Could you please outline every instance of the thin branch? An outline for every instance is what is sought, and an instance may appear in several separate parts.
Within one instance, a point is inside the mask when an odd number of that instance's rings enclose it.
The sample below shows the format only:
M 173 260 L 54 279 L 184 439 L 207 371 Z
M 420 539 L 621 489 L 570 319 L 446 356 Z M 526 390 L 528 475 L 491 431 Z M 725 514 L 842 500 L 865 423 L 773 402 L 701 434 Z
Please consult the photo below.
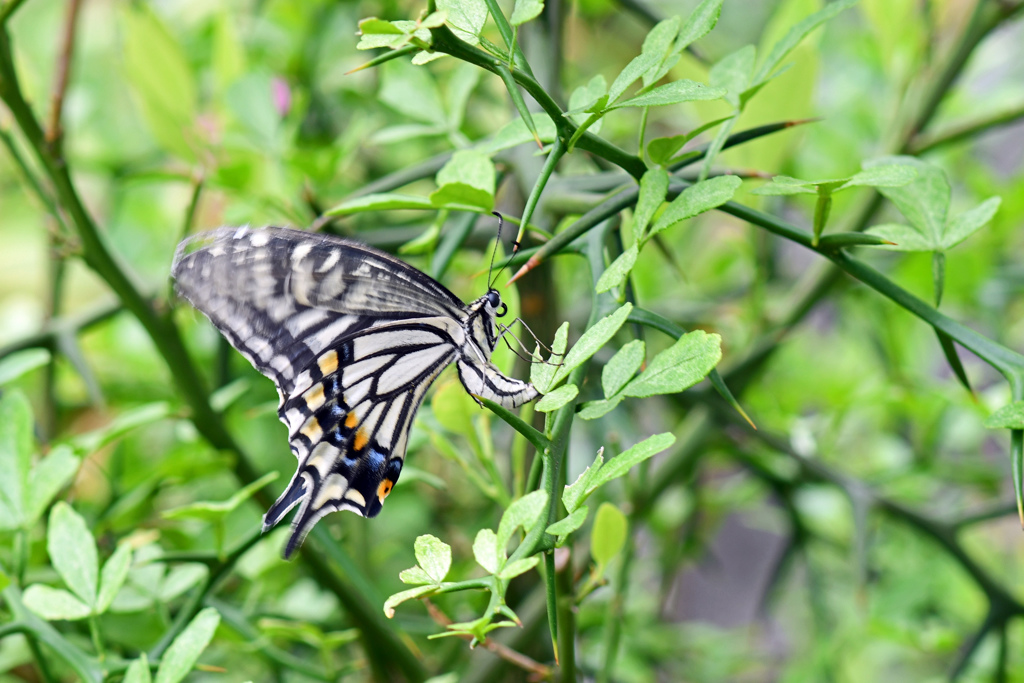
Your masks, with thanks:
M 1014 124 L 1024 119 L 1024 104 L 971 121 L 958 124 L 939 131 L 931 135 L 924 134 L 915 136 L 909 145 L 909 150 L 912 154 L 920 155 L 940 147 L 970 139 L 990 130 Z
M 495 640 L 491 636 L 481 643 L 483 647 L 503 660 L 512 664 L 523 670 L 531 673 L 543 680 L 551 679 L 553 669 Z M 426 598 L 421 601 L 425 606 L 430 617 L 439 625 L 446 628 L 454 622 L 438 607 Z M 474 636 L 467 633 L 457 633 L 457 637 L 467 641 L 474 641 Z
M 8 0 L 4 5 L 0 6 L 0 31 L 2 29 L 13 15 L 26 0 Z
M 61 152 L 63 133 L 61 122 L 65 97 L 68 85 L 78 20 L 82 0 L 69 0 L 68 12 L 64 26 L 60 56 L 57 65 L 57 74 L 51 98 L 51 105 L 49 123 L 46 132 L 46 138 L 53 153 L 59 155 Z

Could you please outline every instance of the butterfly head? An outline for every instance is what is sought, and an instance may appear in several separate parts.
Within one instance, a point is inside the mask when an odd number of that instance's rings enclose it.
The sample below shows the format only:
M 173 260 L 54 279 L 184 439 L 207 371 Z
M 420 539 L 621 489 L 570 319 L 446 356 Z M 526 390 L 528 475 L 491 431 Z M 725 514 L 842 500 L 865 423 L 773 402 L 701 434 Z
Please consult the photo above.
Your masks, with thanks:
M 497 317 L 504 317 L 507 313 L 507 305 L 502 302 L 499 292 L 496 289 L 490 288 L 485 297 L 487 301 L 487 305 L 491 310 L 492 314 Z

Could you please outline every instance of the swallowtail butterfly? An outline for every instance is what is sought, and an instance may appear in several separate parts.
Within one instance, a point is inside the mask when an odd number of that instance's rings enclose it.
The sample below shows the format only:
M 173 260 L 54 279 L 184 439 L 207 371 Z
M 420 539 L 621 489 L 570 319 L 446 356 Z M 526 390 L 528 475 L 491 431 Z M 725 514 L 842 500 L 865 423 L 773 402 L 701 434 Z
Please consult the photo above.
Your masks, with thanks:
M 223 228 L 187 239 L 179 245 L 171 271 L 179 293 L 205 314 L 243 356 L 276 384 L 280 398 L 278 415 L 289 431 L 290 446 L 299 463 L 288 487 L 264 516 L 264 532 L 278 524 L 290 509 L 300 504 L 284 554 L 288 558 L 320 518 L 335 510 L 349 510 L 367 518 L 377 515 L 401 473 L 412 421 L 429 385 L 450 362 L 456 362 L 461 383 L 473 397 L 485 397 L 508 408 L 518 407 L 539 395 L 533 385 L 504 376 L 489 360 L 498 339 L 494 320 L 507 310 L 495 289 L 467 305 L 434 279 L 392 256 L 363 244 L 333 236 L 280 228 L 241 228 Z

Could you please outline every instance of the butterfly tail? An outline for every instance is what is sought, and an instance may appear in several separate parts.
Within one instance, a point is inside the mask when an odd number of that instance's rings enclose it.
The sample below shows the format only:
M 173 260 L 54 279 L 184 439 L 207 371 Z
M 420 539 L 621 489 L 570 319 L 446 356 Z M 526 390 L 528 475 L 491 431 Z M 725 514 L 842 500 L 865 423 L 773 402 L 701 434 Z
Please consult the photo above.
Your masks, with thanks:
M 262 532 L 265 533 L 277 525 L 292 508 L 301 501 L 306 492 L 305 483 L 302 477 L 295 476 L 288 487 L 271 507 L 264 516 Z

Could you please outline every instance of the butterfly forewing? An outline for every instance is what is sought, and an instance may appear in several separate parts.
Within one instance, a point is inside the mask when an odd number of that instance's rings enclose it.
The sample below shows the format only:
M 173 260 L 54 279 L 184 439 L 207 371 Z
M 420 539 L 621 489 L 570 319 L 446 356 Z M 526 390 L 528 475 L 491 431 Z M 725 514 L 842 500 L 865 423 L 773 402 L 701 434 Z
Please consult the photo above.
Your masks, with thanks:
M 412 421 L 429 385 L 446 365 L 460 357 L 460 375 L 468 390 L 513 408 L 537 396 L 531 385 L 504 377 L 488 362 L 493 343 L 483 350 L 466 328 L 480 325 L 485 297 L 467 306 L 440 284 L 401 261 L 362 244 L 330 236 L 285 229 L 225 228 L 182 242 L 172 269 L 179 292 L 198 308 L 257 369 L 275 381 L 280 395 L 279 417 L 288 428 L 291 449 L 300 462 L 290 484 L 263 519 L 265 530 L 277 524 L 292 507 L 300 505 L 284 555 L 289 555 L 322 516 L 334 510 L 350 510 L 364 516 L 375 516 L 400 475 Z M 483 322 L 493 331 L 492 318 Z

